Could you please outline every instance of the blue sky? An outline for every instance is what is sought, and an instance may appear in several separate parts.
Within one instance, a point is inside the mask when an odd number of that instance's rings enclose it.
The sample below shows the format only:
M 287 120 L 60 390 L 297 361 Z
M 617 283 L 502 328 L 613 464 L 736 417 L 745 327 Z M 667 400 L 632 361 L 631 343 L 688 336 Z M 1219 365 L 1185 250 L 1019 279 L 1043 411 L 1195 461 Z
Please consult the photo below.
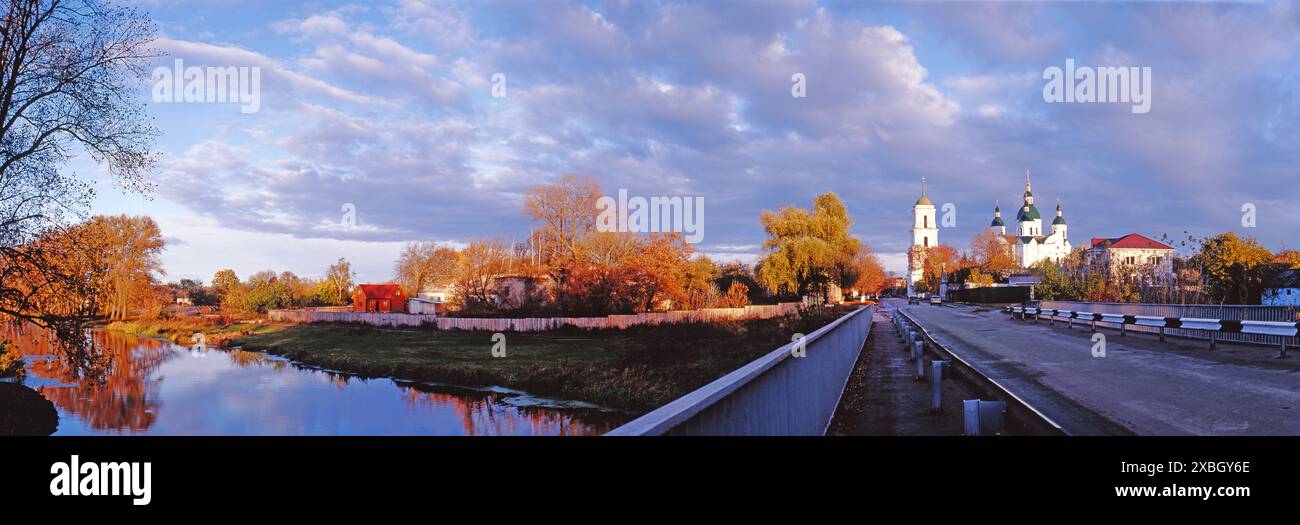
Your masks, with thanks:
M 461 243 L 473 238 L 525 238 L 529 225 L 519 201 L 525 189 L 567 173 L 595 176 L 609 193 L 703 197 L 707 235 L 697 249 L 721 259 L 755 260 L 763 238 L 758 213 L 790 204 L 809 206 L 815 194 L 833 190 L 847 202 L 858 235 L 880 252 L 889 270 L 902 271 L 911 210 L 924 175 L 933 201 L 957 207 L 957 227 L 940 231 L 940 242 L 962 249 L 989 222 L 995 198 L 1008 210 L 1019 204 L 1026 168 L 1044 213 L 1061 198 L 1074 244 L 1136 232 L 1153 237 L 1238 231 L 1274 249 L 1300 244 L 1300 148 L 1300 7 L 1295 3 L 892 3 L 788 1 L 754 2 L 454 2 L 407 0 L 354 2 L 136 1 L 159 25 L 160 66 L 182 58 L 186 66 L 261 67 L 262 110 L 244 115 L 235 104 L 149 103 L 162 134 L 155 192 L 148 196 L 121 193 L 90 163 L 72 166 L 101 186 L 92 213 L 147 213 L 160 222 L 169 245 L 163 259 L 170 278 L 202 278 L 228 266 L 244 277 L 263 268 L 317 276 L 338 256 L 350 259 L 364 281 L 387 280 L 401 245 L 414 239 Z M 1043 70 L 1071 58 L 1080 65 L 1152 67 L 1151 111 L 1133 115 L 1128 104 L 1049 104 L 1043 100 Z M 807 97 L 789 96 L 794 72 L 807 78 Z M 1257 207 L 1257 228 L 1240 226 L 1245 202 Z M 341 228 L 343 204 L 356 206 L 356 228 Z M 490 96 L 494 73 L 506 77 L 506 97 Z

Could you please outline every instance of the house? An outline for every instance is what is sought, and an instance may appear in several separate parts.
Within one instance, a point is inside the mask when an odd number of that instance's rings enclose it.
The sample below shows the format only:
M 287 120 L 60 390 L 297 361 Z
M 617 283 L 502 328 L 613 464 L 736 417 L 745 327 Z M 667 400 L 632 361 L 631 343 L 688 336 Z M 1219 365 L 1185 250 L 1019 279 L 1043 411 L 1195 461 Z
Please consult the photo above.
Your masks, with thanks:
M 416 295 L 417 298 L 437 303 L 450 303 L 454 295 L 455 291 L 453 286 L 449 285 L 443 285 L 419 290 Z
M 360 284 L 353 293 L 353 310 L 357 312 L 406 312 L 406 295 L 397 284 Z
M 517 308 L 540 301 L 547 295 L 553 286 L 549 276 L 534 277 L 534 276 L 508 274 L 497 277 L 492 282 L 493 291 L 492 296 L 498 308 Z
M 1175 249 L 1169 246 L 1136 233 L 1117 238 L 1092 238 L 1090 247 L 1085 253 L 1086 263 L 1112 277 L 1125 273 L 1142 273 L 1150 277 L 1164 278 L 1173 276 L 1172 261 Z
M 1261 304 L 1269 306 L 1300 306 L 1300 269 L 1287 269 L 1278 273 L 1270 280 L 1261 296 Z

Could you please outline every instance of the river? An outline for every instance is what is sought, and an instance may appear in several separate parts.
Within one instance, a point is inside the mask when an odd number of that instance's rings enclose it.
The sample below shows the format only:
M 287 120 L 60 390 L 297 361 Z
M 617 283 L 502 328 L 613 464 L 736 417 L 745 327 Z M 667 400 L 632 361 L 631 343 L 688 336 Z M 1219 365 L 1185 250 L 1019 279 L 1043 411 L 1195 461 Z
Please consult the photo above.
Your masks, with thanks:
M 54 403 L 59 418 L 58 435 L 600 435 L 630 417 L 578 402 L 545 399 L 502 388 L 476 389 L 399 381 L 388 378 L 366 378 L 308 367 L 277 356 L 234 349 L 213 349 L 201 353 L 165 341 L 98 329 L 91 333 L 94 346 L 113 357 L 113 365 L 101 382 L 81 379 L 58 356 L 44 331 L 4 329 L 2 337 L 11 341 L 23 356 L 28 373 L 23 383 Z

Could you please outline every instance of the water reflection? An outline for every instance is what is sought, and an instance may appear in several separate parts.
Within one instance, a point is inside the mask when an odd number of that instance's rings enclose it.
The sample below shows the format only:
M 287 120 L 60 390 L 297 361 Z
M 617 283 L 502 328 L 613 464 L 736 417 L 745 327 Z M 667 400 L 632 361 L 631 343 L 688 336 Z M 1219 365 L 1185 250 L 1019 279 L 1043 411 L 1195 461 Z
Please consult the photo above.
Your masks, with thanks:
M 277 357 L 237 350 L 213 350 L 196 357 L 188 349 L 159 341 L 116 332 L 93 331 L 93 344 L 113 356 L 113 366 L 101 383 L 80 378 L 58 357 L 49 334 L 37 329 L 8 327 L 0 331 L 0 337 L 10 339 L 27 362 L 28 376 L 24 383 L 54 403 L 60 415 L 58 435 L 103 434 L 224 435 L 586 435 L 603 433 L 625 420 L 628 416 L 600 411 L 588 406 L 557 404 L 511 391 L 465 389 L 396 381 L 385 378 L 364 378 L 304 367 Z

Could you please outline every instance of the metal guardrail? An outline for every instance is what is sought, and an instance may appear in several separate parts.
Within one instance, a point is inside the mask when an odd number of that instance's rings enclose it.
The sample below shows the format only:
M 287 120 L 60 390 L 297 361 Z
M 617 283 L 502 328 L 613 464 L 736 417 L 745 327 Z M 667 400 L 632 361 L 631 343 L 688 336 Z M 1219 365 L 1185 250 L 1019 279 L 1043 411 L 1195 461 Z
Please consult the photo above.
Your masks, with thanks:
M 1291 322 L 1300 321 L 1300 307 L 1291 306 L 1234 305 L 1170 304 L 1062 301 L 1046 300 L 1037 305 L 1041 308 L 1145 317 L 1267 321 L 1272 322 Z M 1275 345 L 1279 342 L 1271 335 L 1246 332 L 1219 332 L 1214 335 L 1216 340 L 1271 345 Z M 1165 335 L 1207 340 L 1211 335 L 1203 330 L 1184 328 L 1164 328 Z M 1139 323 L 1129 328 L 1135 332 L 1158 333 L 1161 327 Z
M 899 308 L 895 310 L 896 319 L 904 338 L 917 337 L 936 353 L 942 360 L 947 361 L 956 374 L 964 378 L 968 384 L 975 387 L 986 395 L 1006 403 L 1007 415 L 1024 433 L 1042 435 L 1068 435 L 1069 433 L 1049 417 L 1012 392 L 996 380 L 987 376 L 976 367 L 936 340 L 931 333 L 918 323 L 911 315 Z
M 874 306 L 865 306 L 845 315 L 799 340 L 785 345 L 704 386 L 607 433 L 612 436 L 677 435 L 824 435 L 831 422 L 853 368 L 870 331 Z M 793 356 L 801 349 L 804 357 Z
M 1075 320 L 1086 321 L 1094 324 L 1099 322 L 1119 325 L 1123 334 L 1127 326 L 1138 326 L 1156 329 L 1162 340 L 1166 334 L 1166 330 L 1195 330 L 1208 333 L 1212 350 L 1218 338 L 1217 334 L 1251 334 L 1261 336 L 1277 337 L 1281 347 L 1280 357 L 1287 357 L 1288 338 L 1294 339 L 1300 332 L 1300 322 L 1293 322 L 1183 317 L 1168 317 L 1080 311 L 1035 307 L 1013 307 L 1006 307 L 1005 312 L 1014 315 L 1019 314 L 1022 318 L 1032 315 L 1035 320 L 1044 315 L 1054 322 L 1056 317 L 1062 317 L 1071 323 Z

